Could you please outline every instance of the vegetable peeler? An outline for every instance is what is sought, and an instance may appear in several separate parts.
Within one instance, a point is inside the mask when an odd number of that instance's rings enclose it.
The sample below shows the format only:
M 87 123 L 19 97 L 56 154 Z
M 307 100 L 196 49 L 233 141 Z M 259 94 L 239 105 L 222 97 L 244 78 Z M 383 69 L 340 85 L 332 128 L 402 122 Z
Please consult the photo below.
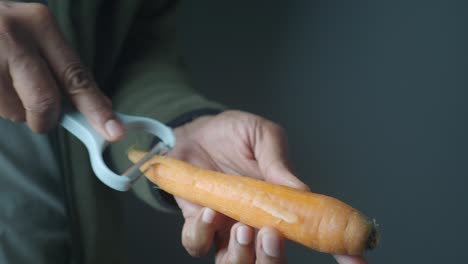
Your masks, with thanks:
M 95 174 L 103 183 L 112 188 L 119 191 L 125 191 L 129 190 L 134 182 L 143 174 L 140 170 L 140 167 L 153 156 L 157 154 L 164 154 L 171 150 L 175 144 L 175 136 L 172 129 L 160 122 L 156 120 L 144 117 L 127 115 L 119 113 L 115 114 L 126 130 L 137 130 L 149 133 L 162 140 L 152 148 L 141 160 L 136 163 L 121 175 L 117 174 L 108 167 L 104 161 L 103 156 L 103 152 L 110 143 L 94 130 L 83 115 L 77 111 L 66 111 L 62 116 L 60 123 L 63 127 L 76 137 L 86 146 L 89 153 L 92 168 Z

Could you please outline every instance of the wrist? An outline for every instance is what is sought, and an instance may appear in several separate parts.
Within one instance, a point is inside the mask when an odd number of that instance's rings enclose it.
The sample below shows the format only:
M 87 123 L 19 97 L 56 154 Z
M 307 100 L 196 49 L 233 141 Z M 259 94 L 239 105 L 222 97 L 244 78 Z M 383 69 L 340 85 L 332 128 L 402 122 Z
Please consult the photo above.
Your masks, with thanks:
M 186 133 L 189 131 L 188 126 L 199 124 L 207 121 L 215 116 L 221 112 L 221 110 L 213 109 L 200 109 L 182 115 L 165 124 L 174 129 L 177 143 L 178 142 L 182 141 L 190 136 L 190 133 Z M 158 188 L 151 181 L 147 181 L 151 192 L 153 196 L 160 204 L 166 208 L 170 208 L 174 210 L 178 209 L 177 203 L 172 195 Z
M 208 108 L 204 108 L 206 109 L 200 109 L 196 110 L 183 114 L 179 116 L 167 123 L 168 126 L 172 128 L 176 128 L 192 122 L 194 120 L 206 117 L 214 116 L 222 112 L 222 110 L 218 109 Z

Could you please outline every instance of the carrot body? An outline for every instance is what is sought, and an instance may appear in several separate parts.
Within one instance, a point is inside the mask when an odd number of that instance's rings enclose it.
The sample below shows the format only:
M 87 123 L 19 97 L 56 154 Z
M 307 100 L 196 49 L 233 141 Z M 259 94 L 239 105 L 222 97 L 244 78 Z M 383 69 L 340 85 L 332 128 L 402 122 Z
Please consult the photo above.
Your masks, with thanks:
M 201 169 L 184 162 L 160 156 L 155 156 L 142 167 L 142 171 L 147 170 L 145 174 L 148 179 L 164 190 L 174 195 L 212 209 L 250 226 L 257 228 L 268 226 L 276 228 L 284 237 L 312 249 L 327 253 L 357 255 L 376 246 L 377 240 L 375 225 L 357 210 L 334 198 L 314 193 L 301 191 L 288 187 L 270 184 L 262 181 L 246 177 L 228 175 L 217 172 Z M 135 162 L 144 156 L 146 152 L 129 151 L 129 159 Z

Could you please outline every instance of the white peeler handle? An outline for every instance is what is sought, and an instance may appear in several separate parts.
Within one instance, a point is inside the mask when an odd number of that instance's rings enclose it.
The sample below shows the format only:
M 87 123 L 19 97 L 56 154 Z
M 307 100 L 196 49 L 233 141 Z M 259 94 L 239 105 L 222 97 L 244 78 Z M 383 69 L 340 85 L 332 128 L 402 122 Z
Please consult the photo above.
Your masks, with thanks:
M 97 177 L 104 183 L 115 190 L 126 191 L 130 189 L 132 184 L 141 174 L 139 173 L 131 173 L 127 175 L 119 175 L 113 172 L 105 163 L 103 157 L 103 152 L 109 143 L 90 126 L 86 119 L 81 113 L 75 111 L 64 113 L 60 122 L 63 127 L 83 142 L 88 150 L 90 157 L 92 168 Z M 172 129 L 156 120 L 144 117 L 133 116 L 115 113 L 126 130 L 138 130 L 147 132 L 156 136 L 164 143 L 165 148 L 172 149 L 175 144 L 175 137 Z

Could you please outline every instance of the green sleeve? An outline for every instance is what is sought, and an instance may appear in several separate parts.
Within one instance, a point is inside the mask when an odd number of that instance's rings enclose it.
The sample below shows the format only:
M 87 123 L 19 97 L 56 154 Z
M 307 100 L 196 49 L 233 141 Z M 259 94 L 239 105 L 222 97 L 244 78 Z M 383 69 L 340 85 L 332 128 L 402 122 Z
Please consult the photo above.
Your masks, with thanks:
M 145 7 L 133 24 L 130 31 L 115 71 L 110 77 L 112 81 L 108 82 L 112 88 L 112 98 L 115 110 L 122 113 L 150 117 L 165 122 L 169 121 L 185 113 L 201 109 L 223 109 L 221 105 L 208 100 L 192 89 L 185 75 L 181 59 L 176 50 L 175 35 L 175 11 L 173 7 L 166 7 L 163 14 L 151 13 L 151 8 Z M 150 137 L 129 133 L 126 142 L 117 146 L 111 150 L 112 159 L 116 166 L 123 170 L 130 165 L 124 154 L 130 144 L 142 148 L 149 145 Z M 166 210 L 152 194 L 145 178 L 141 177 L 135 184 L 133 189 L 137 196 L 155 208 Z

